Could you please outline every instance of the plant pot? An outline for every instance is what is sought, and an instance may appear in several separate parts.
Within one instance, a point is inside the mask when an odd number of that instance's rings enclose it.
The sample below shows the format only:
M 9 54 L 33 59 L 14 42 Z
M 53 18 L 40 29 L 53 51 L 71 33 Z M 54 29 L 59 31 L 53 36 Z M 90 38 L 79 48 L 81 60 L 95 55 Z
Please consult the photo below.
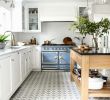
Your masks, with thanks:
M 0 42 L 0 49 L 4 49 L 6 45 L 6 42 Z

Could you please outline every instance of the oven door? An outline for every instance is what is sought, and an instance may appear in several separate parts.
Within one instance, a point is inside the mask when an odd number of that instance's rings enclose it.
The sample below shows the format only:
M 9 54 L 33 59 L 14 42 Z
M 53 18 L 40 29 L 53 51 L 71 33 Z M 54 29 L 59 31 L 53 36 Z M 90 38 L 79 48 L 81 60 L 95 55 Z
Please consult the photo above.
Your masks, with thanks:
M 42 52 L 42 64 L 58 64 L 58 52 L 48 52 L 44 51 L 46 52 Z
M 70 53 L 68 52 L 59 52 L 59 64 L 70 64 Z

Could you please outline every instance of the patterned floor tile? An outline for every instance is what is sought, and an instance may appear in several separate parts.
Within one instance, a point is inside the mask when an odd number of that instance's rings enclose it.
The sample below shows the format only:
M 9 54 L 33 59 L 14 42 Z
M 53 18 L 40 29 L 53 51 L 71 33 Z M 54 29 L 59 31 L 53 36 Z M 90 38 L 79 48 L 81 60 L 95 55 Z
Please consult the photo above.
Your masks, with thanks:
M 12 97 L 10 100 L 80 100 L 80 95 L 78 94 L 80 94 L 75 84 L 75 83 L 70 81 L 70 73 L 68 72 L 32 72 L 26 80 L 17 91 Z M 88 100 L 110 100 L 110 98 L 91 98 Z

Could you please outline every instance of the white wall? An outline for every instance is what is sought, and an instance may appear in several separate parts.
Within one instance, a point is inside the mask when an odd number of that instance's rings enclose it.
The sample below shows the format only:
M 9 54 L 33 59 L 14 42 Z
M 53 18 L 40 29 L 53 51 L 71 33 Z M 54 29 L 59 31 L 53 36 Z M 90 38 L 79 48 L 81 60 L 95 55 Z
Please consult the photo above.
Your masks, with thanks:
M 40 33 L 17 33 L 16 36 L 17 40 L 20 41 L 29 41 L 32 37 L 36 37 L 37 41 L 38 39 L 39 44 L 43 44 L 45 40 L 47 40 L 56 39 L 52 42 L 55 43 L 59 44 L 63 43 L 63 38 L 66 37 L 70 37 L 74 40 L 72 41 L 78 42 L 80 42 L 73 38 L 76 36 L 79 36 L 80 37 L 79 33 L 75 33 L 69 30 L 69 28 L 72 22 L 43 22 L 42 25 L 42 32 Z M 85 43 L 91 44 L 91 40 L 92 41 L 89 36 L 88 36 L 85 41 L 87 42 Z

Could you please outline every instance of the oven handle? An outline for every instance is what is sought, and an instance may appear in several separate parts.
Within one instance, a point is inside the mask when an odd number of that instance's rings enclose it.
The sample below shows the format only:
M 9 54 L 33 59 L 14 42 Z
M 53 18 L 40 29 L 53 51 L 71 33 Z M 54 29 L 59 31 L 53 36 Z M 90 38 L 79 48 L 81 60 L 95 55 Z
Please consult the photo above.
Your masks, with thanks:
M 58 56 L 55 56 L 54 59 L 58 59 Z
M 61 59 L 64 60 L 64 57 L 63 56 L 59 56 L 60 61 Z

